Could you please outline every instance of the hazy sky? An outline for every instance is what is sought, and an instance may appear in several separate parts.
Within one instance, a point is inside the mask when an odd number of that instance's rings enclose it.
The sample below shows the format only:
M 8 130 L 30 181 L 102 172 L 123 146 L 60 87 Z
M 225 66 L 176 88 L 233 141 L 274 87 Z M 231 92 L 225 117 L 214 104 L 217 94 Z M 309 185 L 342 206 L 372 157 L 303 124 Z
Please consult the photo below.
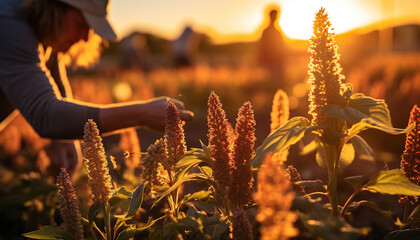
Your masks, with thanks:
M 217 41 L 227 41 L 232 40 L 233 35 L 241 34 L 243 39 L 250 40 L 258 37 L 264 18 L 264 14 L 267 4 L 277 4 L 281 7 L 280 26 L 289 38 L 306 39 L 312 35 L 312 23 L 315 13 L 321 6 L 325 7 L 330 17 L 331 22 L 336 33 L 340 33 L 369 24 L 375 23 L 384 18 L 398 22 L 402 19 L 411 22 L 415 21 L 420 23 L 420 0 L 274 0 L 162 0 L 113 0 L 111 4 L 110 17 L 118 33 L 123 36 L 135 29 L 156 34 L 168 38 L 174 38 L 179 35 L 187 24 L 191 25 L 195 30 L 206 32 Z

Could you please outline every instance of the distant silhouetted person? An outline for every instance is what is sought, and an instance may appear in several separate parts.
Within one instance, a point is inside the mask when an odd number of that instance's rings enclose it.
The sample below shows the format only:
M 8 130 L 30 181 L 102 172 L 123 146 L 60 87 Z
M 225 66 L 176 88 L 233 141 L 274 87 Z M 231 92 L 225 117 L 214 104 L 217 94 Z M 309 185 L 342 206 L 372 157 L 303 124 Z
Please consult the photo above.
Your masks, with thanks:
M 282 81 L 283 83 L 283 79 L 277 79 L 283 77 L 285 57 L 285 46 L 283 38 L 278 25 L 279 9 L 276 7 L 270 10 L 268 15 L 269 19 L 269 24 L 263 31 L 261 37 L 259 41 L 259 61 L 261 65 L 267 68 L 270 72 L 270 77 L 277 82 Z
M 180 67 L 191 66 L 193 63 L 193 58 L 197 50 L 199 42 L 199 35 L 193 31 L 191 27 L 187 26 L 184 30 L 182 34 L 177 39 L 172 42 L 171 49 L 174 61 L 175 67 Z
M 277 19 L 278 21 L 279 11 L 276 9 L 274 9 L 269 12 L 269 23 L 268 27 L 263 30 L 260 40 L 260 62 L 264 65 L 271 67 L 282 67 L 284 60 L 284 43 L 282 35 L 279 30 Z
M 146 70 L 147 66 L 146 65 L 146 59 L 149 53 L 149 49 L 147 45 L 147 40 L 145 36 L 141 33 L 135 32 L 121 41 L 121 48 L 122 56 L 120 64 L 122 69 L 129 69 Z

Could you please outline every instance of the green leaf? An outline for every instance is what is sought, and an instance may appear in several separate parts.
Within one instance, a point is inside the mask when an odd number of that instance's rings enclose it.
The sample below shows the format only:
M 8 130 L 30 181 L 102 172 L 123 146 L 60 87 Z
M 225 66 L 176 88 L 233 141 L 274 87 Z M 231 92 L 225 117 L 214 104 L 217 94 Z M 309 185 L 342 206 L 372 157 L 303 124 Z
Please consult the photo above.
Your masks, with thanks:
M 207 166 L 199 166 L 199 168 L 200 172 L 211 178 L 212 177 L 212 173 L 213 171 L 211 167 Z
M 185 153 L 183 157 L 176 163 L 175 168 L 178 169 L 190 168 L 202 162 L 207 162 L 207 164 L 210 160 L 209 156 L 207 155 L 203 149 L 193 148 Z
M 163 217 L 153 220 L 152 221 L 150 217 L 149 219 L 145 226 L 144 226 L 140 228 L 136 228 L 135 225 L 132 225 L 120 232 L 116 240 L 129 240 L 135 237 L 135 235 L 136 235 L 146 230 L 152 226 L 158 221 L 162 219 L 164 216 Z
M 420 227 L 420 205 L 416 205 L 418 206 L 413 210 L 408 218 L 406 223 L 400 228 L 402 229 L 409 229 L 416 228 Z
M 24 237 L 32 239 L 52 240 L 62 239 L 67 240 L 74 240 L 73 236 L 72 236 L 68 233 L 64 231 L 58 230 L 50 226 L 45 226 L 40 230 L 38 230 L 22 234 Z
M 178 178 L 176 182 L 168 189 L 160 195 L 160 196 L 154 203 L 151 208 L 152 208 L 160 201 L 165 197 L 175 190 L 180 187 L 183 183 L 191 181 L 200 180 L 205 181 L 212 182 L 212 179 L 209 177 L 203 174 L 202 174 L 192 173 L 194 174 L 185 175 L 181 178 Z
M 319 142 L 318 138 L 313 139 L 311 142 L 310 142 L 301 148 L 301 149 L 299 153 L 301 155 L 306 155 L 316 150 L 319 144 Z
M 337 119 L 344 121 L 347 121 L 352 123 L 356 123 L 365 118 L 369 118 L 369 116 L 360 111 L 356 109 L 351 107 L 347 107 L 343 108 L 340 106 L 336 104 L 328 104 L 322 108 L 322 112 L 327 116 L 330 118 Z
M 322 168 L 326 169 L 326 163 L 327 159 L 325 151 L 321 144 L 319 144 L 318 143 L 317 148 L 316 156 L 315 156 L 317 164 Z
M 211 161 L 211 156 L 209 147 L 207 146 L 200 140 L 200 143 L 203 150 L 204 155 L 205 153 L 205 158 L 209 161 Z
M 183 178 L 183 177 L 190 169 L 194 167 L 198 164 L 202 162 L 207 162 L 207 163 L 211 160 L 208 158 L 207 160 L 207 156 L 202 149 L 193 149 L 189 151 L 177 162 L 177 163 L 175 167 L 177 169 L 183 169 L 175 174 L 175 181 L 177 181 L 177 179 Z
M 310 126 L 310 121 L 303 117 L 294 117 L 284 124 L 279 128 L 268 136 L 263 142 L 262 145 L 257 148 L 255 157 L 251 161 L 251 165 L 255 168 L 259 168 L 263 161 L 266 154 L 271 152 L 272 153 L 282 152 L 297 142 L 308 132 L 313 129 L 315 129 L 318 127 Z
M 137 187 L 133 194 L 133 197 L 130 204 L 129 208 L 125 217 L 126 218 L 134 217 L 136 212 L 141 205 L 143 200 L 143 195 L 145 187 L 149 182 L 148 181 L 144 181 L 142 184 Z
M 362 188 L 364 181 L 364 176 L 360 176 L 362 175 L 358 176 L 353 176 L 344 178 L 345 181 L 351 185 L 354 189 L 356 191 L 360 190 Z
M 365 206 L 375 210 L 380 213 L 386 217 L 391 218 L 391 217 L 393 213 L 392 211 L 386 211 L 381 209 L 375 202 L 364 200 L 357 202 L 353 202 L 348 206 L 347 211 L 347 212 L 351 212 L 355 210 L 359 207 L 361 206 Z
M 375 121 L 371 119 L 362 119 L 361 121 L 357 123 L 352 125 L 348 132 L 349 137 L 352 137 L 365 130 L 371 128 L 379 130 L 393 135 L 397 135 L 406 133 L 410 131 L 414 128 L 414 124 L 411 125 L 404 129 L 394 128 L 388 126 Z
M 418 222 L 420 222 L 420 205 L 417 205 L 417 206 L 412 212 L 408 218 L 408 220 L 414 220 Z
M 184 202 L 195 201 L 201 201 L 206 202 L 209 198 L 211 194 L 211 191 L 208 191 L 202 190 L 200 191 L 192 193 L 194 194 L 189 194 L 185 195 L 182 201 Z
M 366 141 L 361 137 L 357 135 L 356 135 L 350 139 L 351 144 L 352 143 L 355 150 L 355 151 L 359 157 L 360 158 L 365 160 L 374 161 L 374 156 L 373 151 Z
M 121 217 L 118 217 L 117 216 L 116 221 L 114 225 L 114 233 L 117 233 L 120 228 L 125 225 L 125 223 L 126 219 L 122 217 L 121 219 Z
M 89 209 L 88 214 L 89 227 L 90 229 L 91 225 L 94 221 L 94 220 L 99 213 L 101 209 L 101 207 L 96 205 L 92 205 Z
M 389 233 L 385 236 L 383 240 L 418 240 L 420 235 L 420 229 L 418 228 L 414 229 L 404 230 L 397 230 Z
M 392 127 L 391 119 L 389 110 L 387 105 L 384 100 L 380 99 L 375 99 L 371 97 L 366 96 L 361 93 L 354 93 L 350 98 L 348 106 L 358 110 L 367 115 L 376 121 L 389 127 Z
M 132 197 L 133 194 L 134 193 L 125 186 L 123 186 L 118 189 L 117 190 L 114 195 L 118 194 L 122 194 L 129 197 Z
M 339 168 L 342 170 L 348 166 L 353 162 L 355 155 L 355 151 L 352 144 L 350 143 L 348 143 L 344 145 L 341 151 L 339 162 Z
M 130 197 L 125 195 L 121 193 L 117 193 L 117 194 L 111 197 L 108 202 L 109 202 L 110 206 L 112 207 L 116 205 L 122 201 L 125 200 L 129 199 Z
M 414 184 L 409 180 L 406 177 L 398 168 L 393 170 L 385 171 L 380 171 L 377 175 L 373 176 L 365 186 L 364 189 L 373 192 L 382 193 L 380 194 L 401 195 L 416 196 L 420 196 L 420 186 Z

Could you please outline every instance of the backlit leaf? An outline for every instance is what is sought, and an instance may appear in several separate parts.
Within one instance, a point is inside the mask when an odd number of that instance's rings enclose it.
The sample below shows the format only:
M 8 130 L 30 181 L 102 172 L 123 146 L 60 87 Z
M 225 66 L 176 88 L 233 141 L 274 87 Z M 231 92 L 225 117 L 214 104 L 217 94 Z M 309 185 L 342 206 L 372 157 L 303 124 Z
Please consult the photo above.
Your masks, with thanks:
M 364 176 L 350 176 L 352 177 L 347 177 L 343 179 L 353 187 L 355 191 L 360 190 L 360 189 L 362 186 L 364 182 Z
M 384 100 L 380 99 L 376 99 L 371 97 L 366 96 L 361 93 L 354 93 L 350 98 L 348 106 L 358 110 L 362 112 L 370 117 L 376 121 L 389 127 L 392 127 L 391 119 L 389 110 L 387 105 Z
M 352 143 L 356 153 L 361 159 L 372 161 L 374 160 L 374 156 L 373 151 L 372 149 L 364 139 L 358 135 L 356 135 L 350 139 L 351 144 Z
M 141 205 L 143 201 L 143 195 L 145 187 L 149 182 L 148 181 L 144 181 L 142 184 L 137 187 L 133 194 L 133 195 L 129 208 L 125 217 L 127 218 L 132 217 L 134 217 L 136 212 L 139 208 Z
M 391 217 L 393 213 L 391 212 L 393 211 L 386 211 L 381 209 L 375 202 L 365 200 L 361 200 L 363 201 L 353 202 L 348 206 L 347 212 L 351 212 L 357 209 L 358 207 L 363 206 L 368 207 L 375 210 L 383 215 L 387 217 Z
M 361 121 L 353 125 L 352 126 L 348 131 L 348 136 L 352 137 L 356 135 L 362 131 L 371 128 L 376 129 L 393 135 L 397 135 L 406 133 L 410 131 L 414 128 L 414 124 L 411 125 L 404 129 L 394 128 L 388 126 L 375 121 L 371 119 L 362 119 Z
M 100 211 L 101 209 L 101 207 L 96 205 L 92 205 L 89 209 L 88 213 L 89 229 L 91 225 L 94 221 L 94 220 Z
M 58 230 L 50 226 L 45 226 L 40 230 L 38 230 L 22 234 L 24 237 L 32 239 L 52 240 L 58 240 L 56 239 L 67 240 L 74 240 L 74 238 L 68 233 L 64 231 Z
M 264 158 L 267 153 L 274 153 L 281 152 L 285 150 L 297 142 L 308 132 L 309 132 L 317 127 L 310 126 L 310 121 L 303 117 L 294 117 L 284 124 L 279 128 L 268 136 L 263 142 L 262 145 L 257 148 L 255 157 L 251 161 L 251 165 L 255 168 L 259 168 L 262 163 Z
M 355 152 L 352 144 L 350 143 L 348 143 L 344 145 L 341 152 L 339 162 L 339 168 L 342 170 L 348 166 L 353 162 L 355 156 Z
M 378 174 L 371 178 L 369 182 L 365 185 L 364 189 L 373 192 L 384 194 L 397 195 L 401 195 L 420 196 L 420 186 L 414 184 L 409 180 L 406 177 L 401 171 L 400 169 L 393 169 L 395 170 L 383 171 L 379 172 Z

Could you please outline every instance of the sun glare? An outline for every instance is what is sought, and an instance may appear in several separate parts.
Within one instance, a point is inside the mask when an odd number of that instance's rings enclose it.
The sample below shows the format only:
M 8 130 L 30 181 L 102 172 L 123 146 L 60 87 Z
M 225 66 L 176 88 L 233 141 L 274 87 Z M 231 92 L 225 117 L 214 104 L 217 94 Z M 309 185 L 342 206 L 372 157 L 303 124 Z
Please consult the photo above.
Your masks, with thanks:
M 335 33 L 342 33 L 367 24 L 372 17 L 366 11 L 357 1 L 339 1 L 303 0 L 298 1 L 284 1 L 282 7 L 282 11 L 280 19 L 280 26 L 287 37 L 294 39 L 309 39 L 312 35 L 312 27 L 315 14 L 321 7 L 324 7 L 329 15 Z

